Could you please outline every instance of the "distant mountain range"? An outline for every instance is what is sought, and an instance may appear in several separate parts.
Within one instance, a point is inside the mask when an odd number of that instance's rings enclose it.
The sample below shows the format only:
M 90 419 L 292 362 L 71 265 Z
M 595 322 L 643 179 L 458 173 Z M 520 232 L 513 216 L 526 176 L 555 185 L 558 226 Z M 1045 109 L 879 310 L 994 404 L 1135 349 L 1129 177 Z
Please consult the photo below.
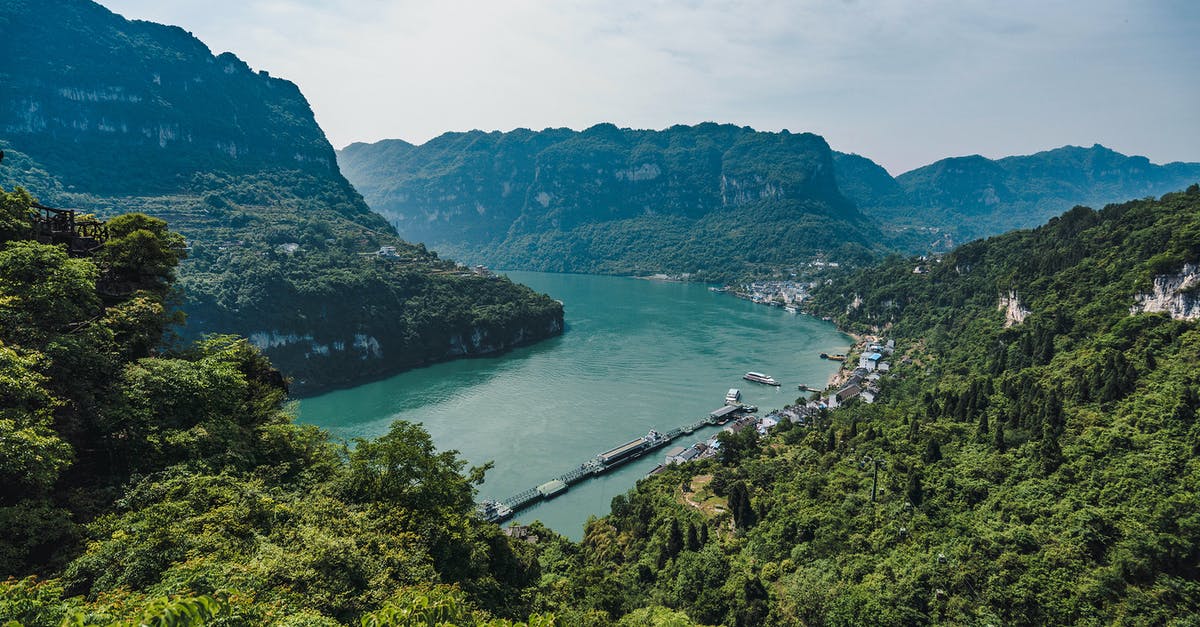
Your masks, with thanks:
M 866 257 L 880 248 L 878 231 L 838 190 L 832 151 L 823 139 L 813 134 L 765 133 L 730 125 L 677 126 L 661 131 L 630 130 L 603 123 L 580 132 L 568 130 L 448 133 L 419 146 L 396 140 L 350 145 L 338 153 L 340 165 L 371 206 L 389 219 L 404 236 L 465 258 L 512 268 L 624 274 L 663 272 L 715 279 L 776 268 L 816 255 L 837 259 Z
M 888 248 L 909 251 L 946 250 L 965 240 L 1035 225 L 1078 204 L 1097 206 L 1181 189 L 1200 179 L 1200 163 L 1151 164 L 1145 157 L 1129 157 L 1098 145 L 1089 148 L 1065 147 L 1032 155 L 993 160 L 978 156 L 949 158 L 895 177 L 866 157 L 832 151 L 821 137 L 810 134 L 767 133 L 740 126 L 708 124 L 655 131 L 620 129 L 604 123 L 581 132 L 569 130 L 447 133 L 419 146 L 398 140 L 352 144 L 337 153 L 343 171 L 374 209 L 386 216 L 404 237 L 475 260 L 512 268 L 624 274 L 685 273 L 710 280 L 774 271 L 817 257 L 854 260 Z
M 9 155 L 0 167 L 0 186 L 23 185 L 44 202 L 106 215 L 137 210 L 166 219 L 189 239 L 189 258 L 180 269 L 191 333 L 228 332 L 249 336 L 306 392 L 458 355 L 490 352 L 560 332 L 563 324 L 560 304 L 506 280 L 470 275 L 422 247 L 400 240 L 385 219 L 371 211 L 339 171 L 334 153 L 295 84 L 253 70 L 231 53 L 217 55 L 181 28 L 127 20 L 88 0 L 8 0 L 0 5 L 0 144 Z
M 1153 164 L 1145 157 L 1124 155 L 1098 144 L 1088 148 L 1068 146 L 1024 156 L 1015 156 L 994 160 L 977 155 L 944 159 L 893 178 L 864 156 L 835 153 L 840 189 L 865 213 L 892 227 L 936 227 L 954 234 L 959 241 L 1001 233 L 1012 229 L 1033 227 L 1079 204 L 1099 208 L 1107 204 L 1180 190 L 1200 180 L 1200 163 Z

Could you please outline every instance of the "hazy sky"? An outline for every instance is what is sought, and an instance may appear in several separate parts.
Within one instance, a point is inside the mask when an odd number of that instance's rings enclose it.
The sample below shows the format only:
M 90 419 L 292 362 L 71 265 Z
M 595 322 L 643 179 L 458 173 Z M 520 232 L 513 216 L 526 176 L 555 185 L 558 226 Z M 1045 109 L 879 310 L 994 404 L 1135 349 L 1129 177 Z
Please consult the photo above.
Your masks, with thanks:
M 99 0 L 126 17 L 180 25 L 218 52 L 233 51 L 250 65 L 298 83 L 333 145 L 397 137 L 418 143 L 449 130 L 567 127 L 579 129 L 604 121 L 636 128 L 664 128 L 676 123 L 729 122 L 765 130 L 811 131 L 823 135 L 835 149 L 864 154 L 896 174 L 943 157 L 977 153 L 992 157 L 1029 153 L 1062 145 L 1100 143 L 1127 154 L 1144 154 L 1155 162 L 1200 160 L 1200 2 L 1193 0 L 974 1 L 970 0 L 689 0 L 685 1 L 559 0 Z

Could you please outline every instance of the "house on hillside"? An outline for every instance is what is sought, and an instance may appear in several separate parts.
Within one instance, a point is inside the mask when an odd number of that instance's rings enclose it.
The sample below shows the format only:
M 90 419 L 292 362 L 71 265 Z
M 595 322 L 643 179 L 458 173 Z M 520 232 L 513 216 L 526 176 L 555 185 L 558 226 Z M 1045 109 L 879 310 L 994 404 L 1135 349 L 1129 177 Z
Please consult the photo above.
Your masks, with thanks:
M 856 384 L 851 384 L 838 391 L 835 397 L 839 405 L 840 405 L 858 396 L 861 392 L 861 388 Z

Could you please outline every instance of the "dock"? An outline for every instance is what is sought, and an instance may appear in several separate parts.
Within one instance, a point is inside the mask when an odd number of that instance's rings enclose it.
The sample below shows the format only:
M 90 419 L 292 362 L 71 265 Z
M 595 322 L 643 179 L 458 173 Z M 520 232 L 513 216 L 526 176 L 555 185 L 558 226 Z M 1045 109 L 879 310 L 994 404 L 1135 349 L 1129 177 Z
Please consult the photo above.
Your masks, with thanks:
M 500 522 L 518 511 L 566 492 L 569 487 L 606 472 L 611 469 L 660 449 L 679 437 L 691 434 L 701 428 L 725 423 L 736 414 L 746 412 L 742 405 L 722 407 L 703 419 L 662 432 L 651 430 L 647 435 L 631 440 L 597 455 L 558 476 L 499 501 L 484 500 L 478 504 L 479 516 L 490 522 Z M 504 505 L 498 510 L 494 505 L 498 503 Z M 504 511 L 502 516 L 496 511 Z

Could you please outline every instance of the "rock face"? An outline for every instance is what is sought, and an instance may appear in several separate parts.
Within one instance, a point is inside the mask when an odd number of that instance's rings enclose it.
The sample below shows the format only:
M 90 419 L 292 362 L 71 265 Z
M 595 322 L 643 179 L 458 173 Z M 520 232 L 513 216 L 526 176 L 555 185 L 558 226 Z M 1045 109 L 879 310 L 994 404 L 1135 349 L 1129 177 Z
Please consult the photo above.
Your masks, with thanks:
M 1 10 L 4 36 L 0 40 L 0 56 L 5 59 L 0 82 L 0 136 L 30 155 L 69 188 L 94 194 L 171 192 L 193 176 L 218 170 L 229 174 L 254 173 L 266 168 L 289 168 L 327 177 L 338 176 L 334 152 L 313 120 L 309 105 L 295 84 L 254 70 L 232 53 L 215 54 L 183 29 L 146 22 L 130 22 L 95 3 L 82 0 L 7 0 Z
M 1152 291 L 1135 295 L 1135 304 L 1131 309 L 1131 313 L 1166 313 L 1176 320 L 1200 320 L 1200 265 L 1193 263 L 1183 265 L 1180 273 L 1154 276 Z
M 1014 291 L 1010 290 L 1007 294 L 1002 294 L 999 299 L 998 310 L 1005 312 L 1005 327 L 1011 327 L 1022 323 L 1031 312 L 1021 304 L 1018 294 Z
M 402 236 L 482 262 L 522 269 L 620 273 L 703 272 L 721 266 L 742 269 L 758 263 L 783 263 L 835 251 L 848 242 L 867 249 L 877 242 L 876 232 L 838 191 L 832 153 L 823 139 L 813 134 L 765 133 L 730 125 L 677 126 L 661 131 L 630 130 L 603 123 L 580 132 L 569 130 L 449 133 L 418 146 L 395 140 L 348 146 L 337 154 L 340 165 L 371 206 L 391 220 Z
M 296 383 L 292 389 L 302 394 L 460 355 L 499 350 L 562 332 L 562 308 L 558 303 L 502 278 L 473 277 L 424 248 L 401 241 L 383 217 L 371 211 L 339 171 L 333 151 L 299 89 L 290 82 L 254 71 L 230 52 L 217 55 L 181 28 L 125 19 L 88 0 L 5 0 L 0 5 L 0 143 L 8 156 L 0 167 L 0 186 L 23 185 L 45 203 L 105 214 L 139 211 L 162 218 L 189 239 L 188 259 L 179 268 L 188 319 L 185 336 L 217 332 L 247 335 Z M 478 346 L 457 349 L 449 338 L 484 333 Z

